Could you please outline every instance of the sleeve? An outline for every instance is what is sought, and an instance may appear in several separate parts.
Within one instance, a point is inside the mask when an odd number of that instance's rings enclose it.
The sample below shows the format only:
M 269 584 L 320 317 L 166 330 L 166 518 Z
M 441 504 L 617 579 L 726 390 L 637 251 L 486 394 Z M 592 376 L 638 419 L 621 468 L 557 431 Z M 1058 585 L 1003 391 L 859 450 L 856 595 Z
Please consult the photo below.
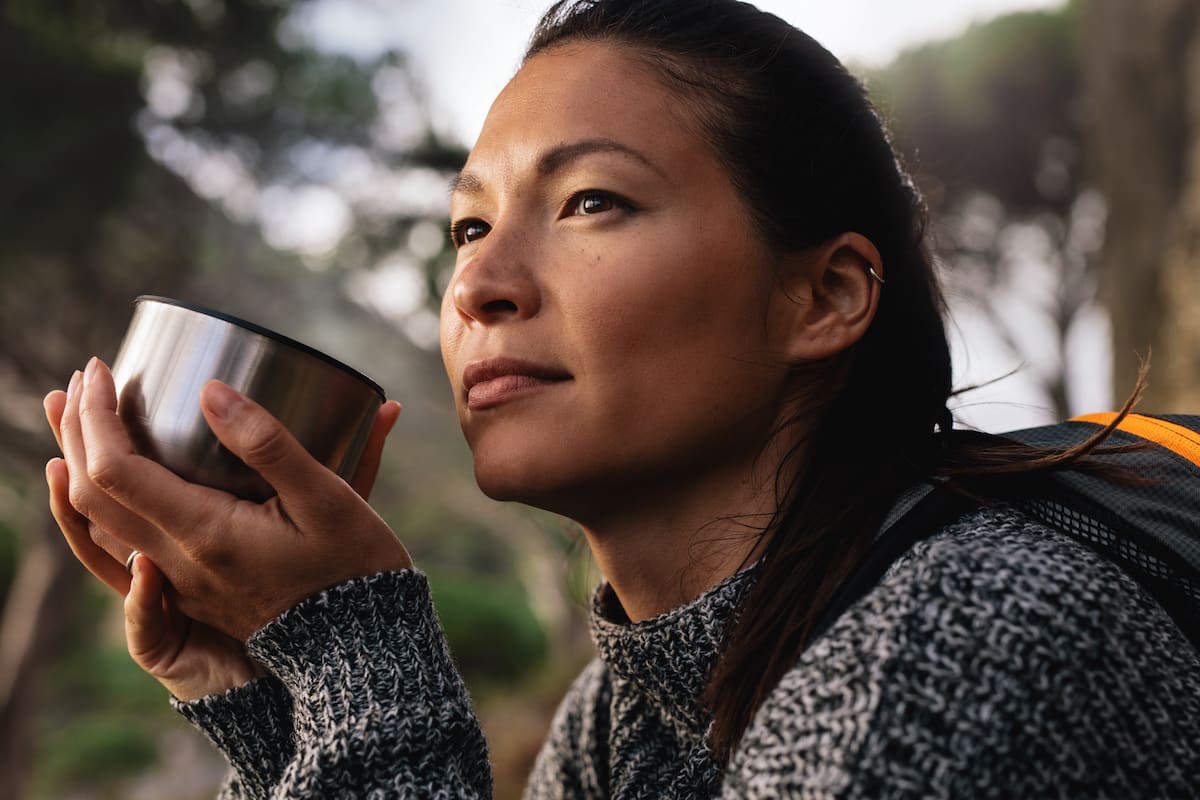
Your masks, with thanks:
M 221 790 L 220 798 L 258 800 L 269 796 L 270 787 L 278 782 L 285 766 L 293 755 L 292 726 L 293 722 L 291 697 L 279 679 L 273 676 L 263 676 L 221 695 L 212 695 L 193 702 L 184 702 L 172 697 L 171 704 L 187 720 L 203 732 L 231 764 L 232 770 Z
M 595 658 L 580 674 L 558 707 L 548 735 L 537 757 L 524 793 L 525 800 L 578 800 L 608 796 L 608 750 L 610 689 L 605 666 Z
M 768 787 L 769 791 L 743 791 L 745 797 L 805 794 L 833 798 L 1192 796 L 1200 769 L 1200 656 L 1156 602 L 1126 574 L 1082 545 L 1016 515 L 987 511 L 916 547 L 865 600 L 810 649 L 761 708 L 736 755 L 726 789 Z
M 233 771 L 222 797 L 267 798 L 314 798 L 356 796 L 406 796 L 428 798 L 490 798 L 491 772 L 485 743 L 465 687 L 453 664 L 432 604 L 427 581 L 421 573 L 407 569 L 353 580 L 317 594 L 284 613 L 250 638 L 247 651 L 273 674 L 226 695 L 185 705 L 184 715 L 196 722 L 230 760 Z M 276 727 L 255 720 L 264 706 L 280 721 Z M 284 691 L 268 699 L 276 685 Z

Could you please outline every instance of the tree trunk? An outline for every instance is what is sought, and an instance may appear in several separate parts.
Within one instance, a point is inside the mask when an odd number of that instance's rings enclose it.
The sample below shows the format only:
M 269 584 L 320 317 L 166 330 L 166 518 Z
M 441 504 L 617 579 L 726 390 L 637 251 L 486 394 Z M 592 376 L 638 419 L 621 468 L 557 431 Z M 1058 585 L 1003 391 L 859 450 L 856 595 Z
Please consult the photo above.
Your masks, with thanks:
M 1091 117 L 1090 137 L 1109 210 L 1100 290 L 1113 322 L 1115 397 L 1125 398 L 1133 386 L 1142 359 L 1153 353 L 1153 367 L 1142 408 L 1149 411 L 1183 411 L 1200 407 L 1200 97 L 1200 6 L 1193 0 L 1091 0 L 1086 5 L 1084 70 Z
M 0 620 L 0 800 L 20 798 L 33 760 L 31 748 L 34 737 L 31 728 L 36 704 L 37 678 L 44 672 L 49 652 L 58 640 L 63 626 L 75 608 L 83 574 L 54 523 L 48 520 L 38 533 L 24 557 L 5 602 Z

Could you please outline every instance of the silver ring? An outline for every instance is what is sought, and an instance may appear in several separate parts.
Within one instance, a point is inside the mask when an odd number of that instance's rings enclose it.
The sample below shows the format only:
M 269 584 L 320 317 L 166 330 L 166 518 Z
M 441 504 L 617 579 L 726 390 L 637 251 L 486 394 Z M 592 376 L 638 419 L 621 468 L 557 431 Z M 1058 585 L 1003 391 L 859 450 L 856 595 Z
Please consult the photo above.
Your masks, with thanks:
M 133 565 L 136 558 L 140 553 L 140 551 L 135 549 L 129 555 L 125 563 L 125 567 L 128 573 L 131 575 L 133 574 Z

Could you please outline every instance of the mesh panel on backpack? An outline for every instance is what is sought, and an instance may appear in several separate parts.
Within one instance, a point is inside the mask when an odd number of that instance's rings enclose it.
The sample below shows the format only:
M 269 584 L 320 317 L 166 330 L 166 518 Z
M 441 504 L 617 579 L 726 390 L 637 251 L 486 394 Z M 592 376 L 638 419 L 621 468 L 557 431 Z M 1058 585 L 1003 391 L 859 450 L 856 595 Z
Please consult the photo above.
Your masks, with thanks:
M 1007 500 L 1048 526 L 1076 539 L 1119 567 L 1140 583 L 1174 619 L 1184 634 L 1200 648 L 1200 415 L 1175 415 L 1156 418 L 1186 429 L 1162 444 L 1117 429 L 1088 460 L 1106 461 L 1116 468 L 1111 476 L 1070 468 L 1022 481 L 1006 480 L 1005 486 L 964 487 L 934 482 L 914 486 L 898 501 L 862 563 L 838 590 L 814 628 L 815 636 L 826 629 L 841 613 L 876 584 L 890 565 L 914 544 L 990 498 Z M 1082 443 L 1097 432 L 1096 422 L 1072 421 L 1007 433 L 1003 436 L 1037 447 L 1065 448 Z
M 1038 498 L 1019 503 L 1022 509 L 1044 523 L 1076 538 L 1089 545 L 1145 582 L 1155 584 L 1147 587 L 1157 594 L 1165 590 L 1181 595 L 1194 610 L 1200 610 L 1200 584 L 1195 575 L 1186 574 L 1177 568 L 1178 559 L 1168 560 L 1154 554 L 1127 535 L 1122 535 L 1103 522 L 1090 515 L 1052 499 Z
M 1194 461 L 1195 453 L 1182 453 L 1120 430 L 1113 433 L 1106 445 L 1142 443 L 1136 450 L 1097 456 L 1120 467 L 1136 481 L 1112 481 L 1068 469 L 1051 479 L 1058 489 L 1022 498 L 1019 504 L 1038 519 L 1088 545 L 1126 570 L 1156 598 L 1192 640 L 1200 643 L 1200 465 Z M 1005 435 L 1033 444 L 1061 446 L 1079 443 L 1096 431 L 1095 423 L 1069 422 Z M 1194 433 L 1200 430 L 1200 416 L 1178 415 L 1157 417 Z

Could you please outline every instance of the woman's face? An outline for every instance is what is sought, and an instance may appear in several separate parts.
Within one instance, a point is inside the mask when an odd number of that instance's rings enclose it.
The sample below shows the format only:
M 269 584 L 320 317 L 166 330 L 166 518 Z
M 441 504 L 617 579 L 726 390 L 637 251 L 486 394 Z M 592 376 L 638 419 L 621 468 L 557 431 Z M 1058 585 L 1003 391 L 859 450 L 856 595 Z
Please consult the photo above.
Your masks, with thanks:
M 498 97 L 453 192 L 451 218 L 458 251 L 455 272 L 443 299 L 440 326 L 443 356 L 481 489 L 495 498 L 519 500 L 582 519 L 598 505 L 681 488 L 700 480 L 742 479 L 780 412 L 787 367 L 774 353 L 776 289 L 773 259 L 752 227 L 742 201 L 709 147 L 695 132 L 689 110 L 641 64 L 618 46 L 584 43 L 561 46 L 530 59 Z

